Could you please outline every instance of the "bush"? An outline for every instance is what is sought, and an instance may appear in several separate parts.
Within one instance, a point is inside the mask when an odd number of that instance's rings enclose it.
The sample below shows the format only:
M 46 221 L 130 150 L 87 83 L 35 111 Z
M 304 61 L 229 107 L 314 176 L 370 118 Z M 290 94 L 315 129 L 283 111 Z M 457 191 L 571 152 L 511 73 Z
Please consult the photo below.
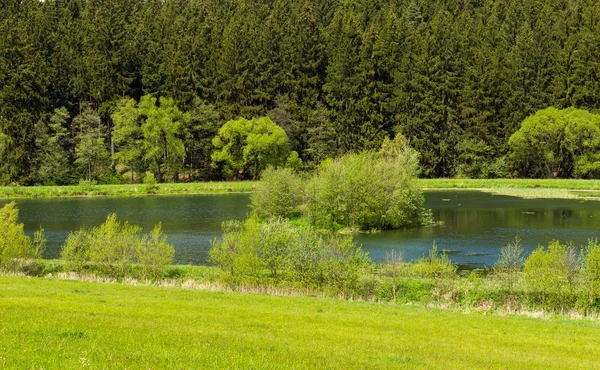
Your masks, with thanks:
M 138 262 L 142 265 L 144 279 L 150 277 L 157 278 L 165 266 L 172 263 L 174 248 L 166 242 L 166 238 L 162 236 L 160 225 L 156 226 L 150 235 L 141 235 L 141 228 L 127 222 L 123 223 L 117 220 L 116 214 L 110 214 L 104 223 L 91 229 L 84 228 L 69 235 L 62 249 L 61 257 L 66 263 L 68 268 L 79 272 L 83 271 L 86 266 L 91 265 L 101 273 L 107 276 L 118 278 L 126 277 L 131 268 L 133 263 Z
M 434 242 L 431 249 L 429 252 L 429 256 L 422 258 L 412 265 L 412 271 L 414 275 L 432 278 L 447 278 L 456 275 L 456 266 L 452 264 L 444 250 L 439 254 L 437 246 Z
M 594 307 L 599 308 L 600 294 L 600 244 L 598 239 L 590 239 L 584 249 L 584 254 L 581 273 L 582 273 L 583 282 L 587 293 L 589 307 Z
M 251 204 L 253 209 L 259 217 L 269 216 L 280 217 L 290 217 L 299 213 L 299 208 L 302 203 L 303 199 L 302 189 L 303 185 L 301 178 L 292 170 L 287 168 L 277 169 L 270 167 L 261 174 L 261 181 L 254 189 L 251 195 Z
M 330 235 L 323 237 L 316 233 L 312 227 L 293 227 L 287 219 L 273 219 L 261 224 L 256 219 L 250 218 L 243 223 L 236 221 L 228 221 L 223 224 L 224 236 L 214 240 L 209 254 L 211 261 L 218 265 L 236 282 L 290 282 L 307 288 L 330 289 L 336 292 L 353 294 L 358 290 L 360 273 L 369 263 L 369 259 L 349 237 L 339 237 Z
M 520 277 L 520 273 L 524 263 L 524 259 L 522 255 L 523 249 L 521 246 L 521 238 L 517 235 L 513 241 L 500 249 L 501 254 L 500 258 L 495 264 L 493 270 L 495 276 L 507 286 L 508 290 L 512 292 L 514 286 Z
M 166 236 L 162 235 L 162 231 L 161 224 L 157 224 L 153 229 L 149 235 L 144 235 L 137 244 L 136 256 L 135 260 L 142 266 L 142 277 L 145 281 L 149 277 L 155 280 L 159 279 L 167 266 L 172 263 L 174 256 L 174 249 L 172 245 L 168 244 Z
M 0 267 L 8 267 L 18 259 L 36 258 L 40 258 L 44 248 L 45 240 L 42 230 L 36 232 L 33 240 L 24 234 L 24 225 L 17 222 L 18 218 L 18 210 L 14 201 L 0 208 Z
M 151 172 L 149 171 L 145 173 L 143 180 L 144 185 L 146 193 L 151 193 L 156 191 L 157 189 L 157 181 L 155 175 Z
M 541 246 L 536 249 L 525 261 L 524 268 L 524 276 L 526 284 L 533 293 L 539 295 L 541 302 L 547 309 L 551 310 L 565 309 L 571 306 L 573 302 L 579 269 L 579 262 L 573 245 L 560 244 L 557 240 L 549 244 L 547 249 Z
M 350 153 L 338 159 L 324 161 L 307 185 L 307 199 L 306 212 L 314 226 L 331 229 L 349 227 L 363 230 L 380 229 L 395 229 L 420 225 L 430 221 L 430 212 L 423 208 L 423 197 L 415 181 L 418 171 L 418 154 L 411 148 L 403 137 L 398 136 L 393 141 L 385 140 L 379 153 L 367 151 L 356 154 Z

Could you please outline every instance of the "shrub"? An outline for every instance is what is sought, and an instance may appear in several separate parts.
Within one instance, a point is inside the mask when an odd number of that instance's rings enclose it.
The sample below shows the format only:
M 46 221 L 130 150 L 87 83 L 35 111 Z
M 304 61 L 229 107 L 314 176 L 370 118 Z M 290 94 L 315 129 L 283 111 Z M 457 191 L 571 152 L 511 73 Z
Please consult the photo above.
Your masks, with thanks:
M 261 180 L 254 189 L 251 195 L 251 204 L 253 209 L 259 217 L 269 216 L 270 217 L 290 217 L 299 213 L 299 208 L 302 203 L 303 198 L 302 189 L 303 186 L 301 178 L 293 171 L 287 168 L 276 169 L 270 167 L 261 174 Z
M 116 214 L 110 214 L 104 223 L 96 227 L 89 229 L 84 228 L 69 235 L 62 249 L 61 257 L 66 263 L 68 268 L 81 272 L 87 265 L 91 265 L 104 275 L 117 278 L 126 276 L 134 262 L 139 262 L 142 266 L 144 278 L 150 277 L 157 278 L 164 267 L 172 262 L 174 251 L 173 247 L 168 244 L 162 235 L 160 225 L 154 228 L 150 235 L 141 235 L 141 227 L 118 221 Z
M 431 278 L 447 278 L 456 275 L 456 266 L 451 263 L 445 251 L 442 251 L 440 255 L 437 246 L 434 242 L 431 249 L 430 249 L 428 257 L 423 257 L 414 264 L 412 266 L 412 272 L 416 275 Z
M 578 261 L 574 247 L 570 245 L 561 244 L 557 241 L 553 241 L 547 249 L 541 246 L 536 249 L 525 261 L 524 268 L 524 276 L 526 284 L 532 292 L 539 295 L 541 299 L 541 303 L 551 310 L 564 309 L 570 304 L 575 292 L 576 280 L 579 270 L 579 266 Z
M 224 236 L 214 240 L 209 255 L 211 260 L 224 270 L 236 282 L 252 281 L 250 282 L 272 281 L 276 283 L 283 281 L 297 284 L 309 288 L 331 289 L 336 292 L 353 294 L 358 288 L 358 284 L 362 269 L 369 264 L 368 257 L 354 243 L 350 237 L 340 237 L 329 235 L 323 238 L 310 226 L 293 227 L 287 219 L 273 219 L 261 224 L 255 219 L 251 218 L 242 223 L 237 221 L 228 221 L 223 224 Z
M 584 249 L 584 254 L 582 266 L 582 275 L 584 286 L 585 286 L 588 298 L 588 303 L 590 307 L 595 306 L 597 307 L 600 293 L 600 244 L 598 239 L 590 239 Z
M 513 241 L 500 249 L 501 254 L 500 258 L 495 264 L 493 270 L 495 276 L 497 277 L 507 286 L 508 290 L 512 292 L 514 285 L 518 281 L 523 264 L 524 264 L 523 249 L 521 245 L 521 238 L 517 235 Z
M 146 192 L 149 193 L 156 191 L 157 187 L 157 181 L 155 176 L 153 172 L 147 171 L 149 172 L 146 172 L 143 178 L 144 187 Z
M 430 214 L 423 207 L 423 197 L 415 181 L 418 170 L 418 154 L 408 146 L 407 140 L 398 135 L 394 141 L 385 140 L 379 153 L 368 151 L 355 154 L 351 153 L 337 159 L 323 162 L 307 185 L 307 199 L 306 212 L 314 226 L 332 229 L 347 227 L 364 230 L 379 229 L 395 229 L 420 225 L 429 220 Z
M 145 281 L 149 277 L 155 280 L 159 279 L 166 267 L 172 263 L 174 256 L 174 249 L 172 245 L 168 244 L 166 236 L 162 235 L 162 231 L 161 224 L 157 224 L 153 229 L 149 235 L 144 235 L 137 244 L 136 256 L 136 260 L 142 267 L 142 277 Z
M 0 208 L 0 267 L 6 267 L 12 263 L 17 259 L 34 258 L 40 258 L 44 248 L 45 240 L 42 229 L 35 233 L 34 240 L 24 234 L 24 225 L 17 222 L 18 218 L 18 210 L 14 201 Z

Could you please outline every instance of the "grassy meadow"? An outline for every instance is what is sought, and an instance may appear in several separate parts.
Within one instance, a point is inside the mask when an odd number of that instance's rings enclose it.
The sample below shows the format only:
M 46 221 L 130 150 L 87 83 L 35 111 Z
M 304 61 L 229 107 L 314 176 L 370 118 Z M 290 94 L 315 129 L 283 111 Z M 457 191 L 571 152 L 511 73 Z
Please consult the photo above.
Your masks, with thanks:
M 550 198 L 573 199 L 600 199 L 600 180 L 568 179 L 417 179 L 417 183 L 424 189 L 428 190 L 443 189 L 452 189 L 479 190 L 493 193 L 501 195 L 506 195 L 525 198 Z
M 250 181 L 232 181 L 230 182 L 207 182 L 185 183 L 165 183 L 152 186 L 141 184 L 97 185 L 46 186 L 10 186 L 0 187 L 0 198 L 43 197 L 105 196 L 132 196 L 143 195 L 196 194 L 209 194 L 251 192 L 253 187 L 257 183 Z
M 230 181 L 224 182 L 165 183 L 149 186 L 142 184 L 96 185 L 48 186 L 8 186 L 0 187 L 0 198 L 42 197 L 105 196 L 121 196 L 187 194 L 207 194 L 251 192 L 258 181 Z M 473 189 L 493 192 L 500 194 L 524 197 L 564 198 L 600 198 L 600 180 L 564 179 L 417 179 L 417 183 L 425 189 Z
M 72 369 L 225 368 L 360 368 L 487 369 L 496 368 L 533 369 L 594 368 L 600 360 L 600 323 L 588 320 L 544 319 L 524 317 L 487 315 L 409 306 L 401 306 L 321 298 L 214 292 L 151 286 L 138 286 L 2 276 L 0 280 L 0 368 Z

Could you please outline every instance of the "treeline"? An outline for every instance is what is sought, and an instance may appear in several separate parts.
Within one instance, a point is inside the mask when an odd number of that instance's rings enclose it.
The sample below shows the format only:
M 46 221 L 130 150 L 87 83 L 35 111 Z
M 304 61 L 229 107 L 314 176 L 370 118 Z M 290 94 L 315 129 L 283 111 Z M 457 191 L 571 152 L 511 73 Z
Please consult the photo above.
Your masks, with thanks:
M 224 173 L 210 164 L 211 140 L 224 122 L 239 117 L 252 118 L 266 115 L 286 131 L 291 147 L 308 166 L 349 151 L 379 148 L 384 138 L 401 132 L 421 154 L 422 177 L 454 176 L 492 177 L 516 174 L 507 162 L 508 139 L 526 117 L 549 106 L 564 108 L 573 106 L 593 111 L 600 108 L 599 66 L 600 62 L 600 3 L 590 0 L 541 1 L 445 0 L 438 1 L 410 0 L 255 0 L 63 0 L 5 0 L 0 8 L 0 183 L 33 184 L 47 182 L 40 170 L 43 162 L 67 164 L 64 183 L 90 177 L 97 162 L 112 164 L 113 118 L 117 102 L 124 97 L 138 101 L 147 93 L 168 100 L 182 112 L 194 112 L 191 136 L 180 135 L 176 158 L 195 179 L 219 179 Z M 98 145 L 98 161 L 77 160 L 77 144 L 80 152 Z M 97 175 L 98 182 L 118 181 L 118 170 Z M 52 159 L 57 147 L 67 154 Z

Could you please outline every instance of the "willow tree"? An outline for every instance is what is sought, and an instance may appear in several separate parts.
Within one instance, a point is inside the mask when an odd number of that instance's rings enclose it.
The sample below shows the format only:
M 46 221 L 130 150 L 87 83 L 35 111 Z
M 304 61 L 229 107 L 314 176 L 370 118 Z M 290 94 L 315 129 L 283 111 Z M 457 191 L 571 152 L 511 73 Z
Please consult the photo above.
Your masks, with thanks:
M 219 130 L 217 135 L 213 139 L 212 143 L 215 148 L 212 155 L 212 159 L 215 165 L 222 164 L 225 175 L 229 177 L 249 175 L 253 178 L 257 177 L 261 171 L 270 166 L 276 167 L 284 164 L 290 154 L 290 148 L 286 132 L 268 117 L 250 119 L 240 118 L 226 122 Z

